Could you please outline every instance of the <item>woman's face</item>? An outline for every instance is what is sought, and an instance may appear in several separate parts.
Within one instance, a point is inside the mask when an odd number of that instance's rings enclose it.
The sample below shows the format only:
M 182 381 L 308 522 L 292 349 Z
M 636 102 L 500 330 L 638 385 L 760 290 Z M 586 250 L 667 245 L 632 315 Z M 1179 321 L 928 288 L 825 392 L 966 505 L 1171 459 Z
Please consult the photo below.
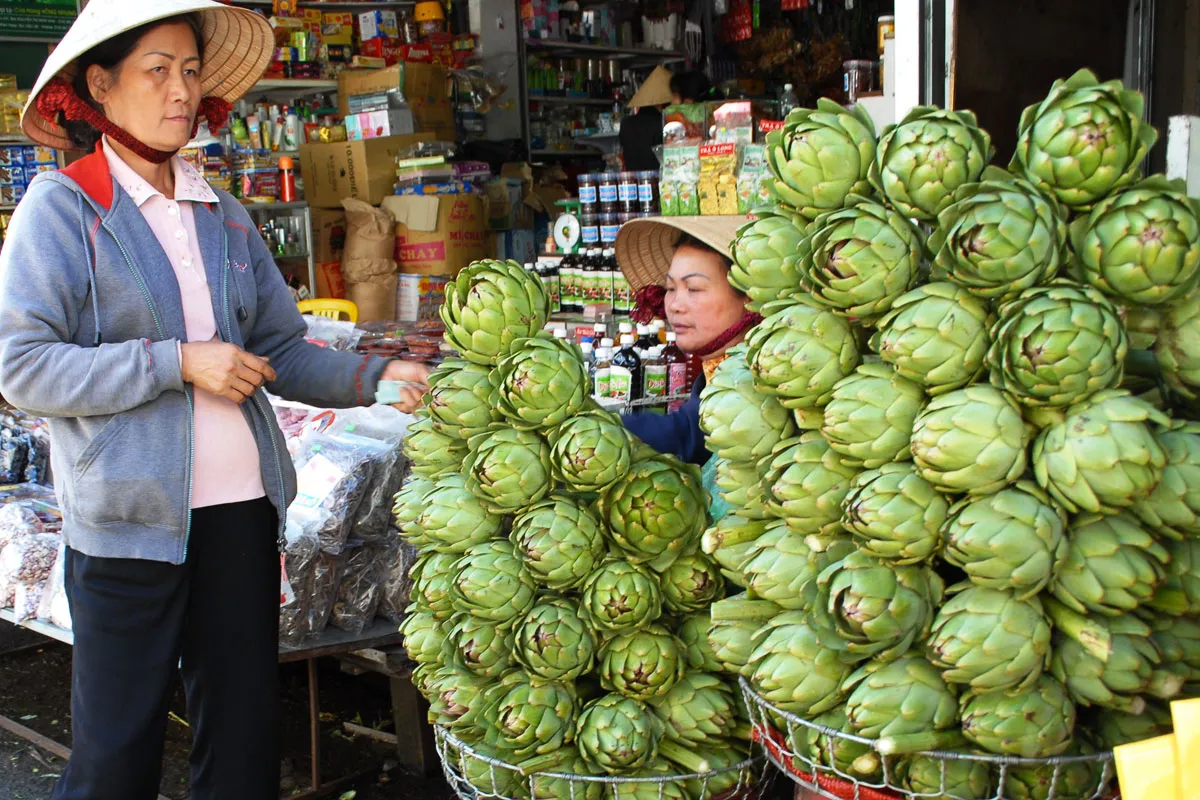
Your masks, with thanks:
M 189 141 L 201 99 L 200 78 L 201 62 L 193 29 L 187 23 L 172 23 L 157 27 L 144 35 L 129 56 L 111 74 L 98 66 L 89 68 L 88 81 L 93 97 L 102 107 L 108 119 L 148 146 L 165 151 L 176 151 Z
M 694 352 L 705 346 L 738 322 L 744 314 L 746 301 L 728 282 L 726 269 L 720 256 L 709 250 L 684 245 L 675 251 L 667 277 L 665 307 L 668 322 L 676 333 L 678 346 L 686 352 Z

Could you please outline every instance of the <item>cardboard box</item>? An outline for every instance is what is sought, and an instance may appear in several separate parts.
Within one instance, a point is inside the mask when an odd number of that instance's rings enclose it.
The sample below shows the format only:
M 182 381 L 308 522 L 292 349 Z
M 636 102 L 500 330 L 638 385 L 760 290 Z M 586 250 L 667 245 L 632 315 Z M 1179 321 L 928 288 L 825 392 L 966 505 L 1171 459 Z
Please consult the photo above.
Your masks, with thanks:
M 344 117 L 349 140 L 353 141 L 409 134 L 414 132 L 413 116 L 410 109 L 404 108 L 391 109 L 358 113 Z
M 538 258 L 538 250 L 534 232 L 530 229 L 516 229 L 496 233 L 494 253 L 496 258 L 500 260 L 514 260 L 522 264 L 536 262 Z
M 342 271 L 342 266 L 340 261 L 321 262 L 315 264 L 316 282 L 315 297 L 320 298 L 346 299 L 346 288 Z
M 344 211 L 339 209 L 312 209 L 311 214 L 313 233 L 313 257 L 316 262 L 324 262 L 341 261 L 345 245 L 346 231 L 346 217 Z
M 339 112 L 343 117 L 349 114 L 348 98 L 353 95 L 371 94 L 401 88 L 412 111 L 416 130 L 432 131 L 438 140 L 454 142 L 457 138 L 453 109 L 449 97 L 449 78 L 444 68 L 429 64 L 402 63 L 382 70 L 345 70 L 339 76 Z
M 322 26 L 322 35 L 323 43 L 327 45 L 342 45 L 351 46 L 354 42 L 354 14 L 347 12 L 324 12 Z
M 340 208 L 342 198 L 351 197 L 376 205 L 392 194 L 395 182 L 395 161 L 402 151 L 419 142 L 432 140 L 433 134 L 426 132 L 352 142 L 308 144 L 300 148 L 301 167 L 304 177 L 306 198 L 310 205 L 317 208 Z
M 484 188 L 489 204 L 488 226 L 493 230 L 509 230 L 519 225 L 523 207 L 523 197 L 521 181 L 511 178 L 499 178 L 488 182 Z
M 444 300 L 445 285 L 450 281 L 449 277 L 411 274 L 401 274 L 399 278 L 397 294 L 397 322 L 414 322 L 437 319 L 439 308 Z
M 399 34 L 397 16 L 395 11 L 386 11 L 379 10 L 359 13 L 357 18 L 360 40 L 364 42 L 379 38 L 397 38 Z
M 477 194 L 434 196 L 390 196 L 381 205 L 396 217 L 396 258 L 402 273 L 445 276 L 452 277 L 472 261 L 488 257 L 493 245 L 487 229 L 487 211 L 485 199 Z

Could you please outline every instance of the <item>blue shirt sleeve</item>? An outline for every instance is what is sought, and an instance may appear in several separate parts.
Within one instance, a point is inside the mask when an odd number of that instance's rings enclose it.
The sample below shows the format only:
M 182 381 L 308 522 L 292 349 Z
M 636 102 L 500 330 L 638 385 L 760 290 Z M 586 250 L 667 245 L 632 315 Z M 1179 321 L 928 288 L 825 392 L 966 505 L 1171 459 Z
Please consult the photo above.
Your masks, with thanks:
M 702 379 L 696 385 L 690 398 L 676 411 L 665 415 L 646 413 L 639 413 L 622 415 L 622 420 L 628 430 L 658 452 L 675 456 L 685 462 L 703 466 L 708 460 L 709 454 L 705 447 L 704 438 L 699 426 L 699 391 L 703 383 Z

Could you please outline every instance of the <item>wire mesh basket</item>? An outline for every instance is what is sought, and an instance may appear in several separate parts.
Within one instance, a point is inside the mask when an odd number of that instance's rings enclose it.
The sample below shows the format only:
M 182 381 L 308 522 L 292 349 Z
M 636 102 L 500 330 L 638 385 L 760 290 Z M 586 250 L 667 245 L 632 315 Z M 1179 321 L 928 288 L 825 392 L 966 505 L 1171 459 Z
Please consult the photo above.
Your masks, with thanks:
M 1101 800 L 1119 800 L 1115 785 L 1115 768 L 1111 751 L 1080 755 L 1034 758 L 940 751 L 931 751 L 902 755 L 884 755 L 875 741 L 811 722 L 776 707 L 757 694 L 745 678 L 738 679 L 752 720 L 754 739 L 764 747 L 768 759 L 791 780 L 825 798 L 837 800 Z M 914 762 L 921 773 L 914 782 Z
M 739 763 L 706 774 L 685 774 L 656 777 L 629 777 L 587 776 L 549 771 L 526 775 L 515 765 L 482 754 L 455 737 L 442 726 L 434 726 L 437 748 L 446 780 L 457 796 L 463 800 L 606 800 L 762 800 L 776 776 L 765 755 L 759 753 Z

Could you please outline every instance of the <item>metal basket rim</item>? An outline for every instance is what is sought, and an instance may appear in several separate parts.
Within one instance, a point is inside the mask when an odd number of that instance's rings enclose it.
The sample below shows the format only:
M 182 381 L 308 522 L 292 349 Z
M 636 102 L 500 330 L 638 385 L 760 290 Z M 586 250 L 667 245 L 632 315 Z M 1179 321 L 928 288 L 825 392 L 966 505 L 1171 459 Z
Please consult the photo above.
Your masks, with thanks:
M 765 751 L 733 765 L 705 773 L 692 773 L 645 777 L 578 775 L 573 773 L 543 772 L 526 773 L 513 764 L 481 754 L 467 744 L 456 737 L 443 725 L 434 724 L 437 735 L 445 740 L 456 750 L 464 751 L 481 762 L 508 770 L 524 778 L 539 777 L 583 783 L 611 784 L 618 783 L 647 783 L 654 784 L 703 779 L 726 773 L 745 770 L 763 764 L 769 759 Z
M 928 750 L 902 754 L 906 757 L 921 756 L 943 761 L 965 760 L 997 765 L 1029 767 L 1054 766 L 1082 762 L 1112 762 L 1114 757 L 1111 750 L 1099 751 L 1095 753 L 1069 756 L 1027 757 L 1000 754 L 962 753 L 956 751 Z M 851 734 L 806 720 L 792 713 L 777 707 L 758 694 L 745 676 L 739 675 L 738 682 L 743 694 L 761 707 L 793 723 L 831 737 L 847 740 L 866 745 L 882 755 L 888 755 L 879 750 L 878 740 Z

